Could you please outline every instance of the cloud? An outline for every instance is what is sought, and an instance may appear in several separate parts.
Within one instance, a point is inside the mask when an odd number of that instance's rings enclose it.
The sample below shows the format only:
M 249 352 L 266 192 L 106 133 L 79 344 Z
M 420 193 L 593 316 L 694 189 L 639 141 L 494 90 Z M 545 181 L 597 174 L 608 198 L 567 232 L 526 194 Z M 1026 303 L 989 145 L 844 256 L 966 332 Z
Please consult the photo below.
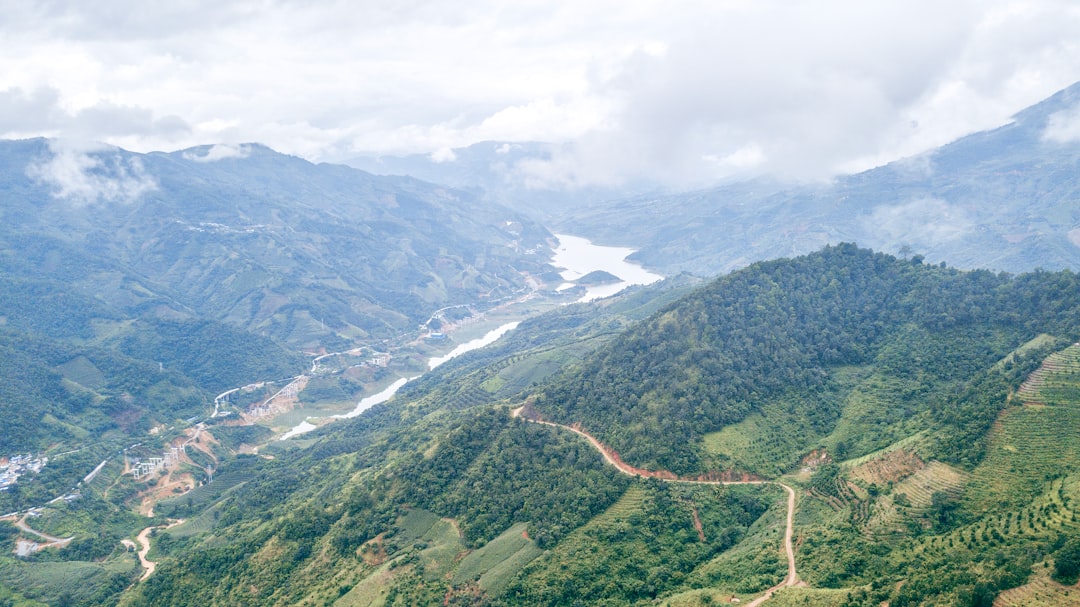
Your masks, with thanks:
M 16 86 L 0 92 L 0 137 L 19 138 L 38 136 L 61 136 L 66 139 L 89 140 L 109 139 L 117 143 L 146 140 L 171 141 L 191 134 L 191 128 L 184 120 L 174 115 L 157 118 L 152 110 L 144 107 L 120 105 L 104 101 L 73 111 L 67 109 L 60 91 L 49 85 L 28 90 Z
M 52 188 L 53 197 L 80 206 L 106 202 L 131 203 L 144 194 L 157 189 L 157 183 L 146 171 L 137 157 L 126 156 L 118 149 L 100 144 L 65 140 L 49 140 L 50 157 L 32 163 L 25 169 L 29 177 Z
M 632 175 L 650 174 L 665 181 L 694 185 L 765 172 L 798 179 L 824 179 L 840 173 L 862 170 L 940 145 L 971 131 L 1003 125 L 1011 114 L 1080 77 L 1075 61 L 1080 30 L 1080 13 L 1057 2 L 1001 3 L 880 2 L 859 4 L 831 1 L 810 3 L 752 2 L 698 15 L 699 25 L 670 38 L 663 54 L 639 48 L 591 81 L 593 92 L 620 101 L 608 124 L 580 137 L 570 159 L 553 158 L 551 168 L 573 167 L 576 182 L 609 182 Z
M 1074 107 L 1056 112 L 1049 117 L 1047 125 L 1043 133 L 1043 139 L 1059 143 L 1070 143 L 1080 141 L 1080 103 Z
M 943 200 L 934 198 L 922 198 L 898 205 L 884 205 L 876 207 L 862 223 L 862 230 L 875 242 L 866 244 L 886 250 L 895 250 L 904 244 L 925 249 L 960 239 L 973 232 L 976 226 L 975 221 L 968 212 Z
M 438 164 L 455 161 L 457 157 L 454 151 L 449 147 L 442 147 L 430 154 L 430 158 L 433 162 Z
M 67 0 L 10 4 L 0 28 L 7 52 L 0 55 L 0 137 L 41 135 L 96 139 L 139 151 L 188 148 L 208 142 L 257 142 L 313 160 L 342 160 L 358 154 L 436 153 L 486 140 L 572 142 L 543 165 L 533 162 L 517 167 L 523 181 L 585 185 L 645 178 L 689 186 L 766 172 L 807 179 L 823 179 L 915 154 L 975 130 L 1002 125 L 1013 113 L 1080 79 L 1080 7 L 1067 0 L 963 0 L 944 4 L 927 0 L 860 2 L 853 0 L 685 0 L 676 11 L 660 0 L 475 2 L 453 5 L 427 0 L 365 4 L 364 11 L 335 0 L 270 0 L 212 3 L 208 0 L 179 0 L 165 4 L 110 0 L 91 5 Z
M 51 87 L 42 87 L 29 91 L 14 87 L 0 92 L 0 133 L 13 134 L 34 134 L 51 129 L 63 120 L 62 113 L 57 106 L 60 96 L 59 91 Z
M 205 163 L 231 158 L 236 159 L 240 159 L 247 158 L 251 152 L 250 145 L 245 145 L 216 144 L 208 148 L 205 153 L 200 155 L 196 152 L 186 152 L 182 155 L 185 159 L 196 162 Z

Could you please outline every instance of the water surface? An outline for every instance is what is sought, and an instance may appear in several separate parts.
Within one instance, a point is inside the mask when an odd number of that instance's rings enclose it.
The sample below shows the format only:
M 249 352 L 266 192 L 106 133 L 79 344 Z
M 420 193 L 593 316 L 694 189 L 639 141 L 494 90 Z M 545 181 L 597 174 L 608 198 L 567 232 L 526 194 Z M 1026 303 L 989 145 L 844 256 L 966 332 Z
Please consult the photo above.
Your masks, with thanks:
M 586 286 L 586 293 L 578 302 L 585 302 L 613 295 L 630 286 L 651 284 L 662 279 L 661 275 L 650 272 L 641 266 L 625 259 L 635 252 L 634 248 L 603 246 L 594 244 L 586 238 L 560 234 L 555 234 L 559 242 L 552 259 L 552 265 L 564 269 L 560 274 L 564 280 L 571 281 L 576 280 L 594 271 L 601 270 L 618 277 L 620 282 L 610 284 Z M 559 288 L 567 288 L 573 285 L 567 284 Z

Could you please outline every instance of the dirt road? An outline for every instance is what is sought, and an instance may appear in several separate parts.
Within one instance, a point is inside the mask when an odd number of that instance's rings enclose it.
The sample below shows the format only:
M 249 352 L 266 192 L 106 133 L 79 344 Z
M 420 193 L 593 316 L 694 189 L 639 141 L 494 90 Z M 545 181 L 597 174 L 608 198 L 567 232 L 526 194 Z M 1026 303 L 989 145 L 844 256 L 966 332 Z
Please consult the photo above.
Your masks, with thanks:
M 38 551 L 45 548 L 61 548 L 65 547 L 73 541 L 74 537 L 60 538 L 32 529 L 26 522 L 26 516 L 15 519 L 14 525 L 22 531 L 28 534 L 33 535 L 46 541 L 43 543 L 20 539 L 16 543 L 16 554 L 25 557 Z
M 138 534 L 137 539 L 140 547 L 137 553 L 140 563 L 144 570 L 139 581 L 144 581 L 156 570 L 156 562 L 148 560 L 147 556 L 150 549 L 150 533 L 155 529 L 167 529 L 178 525 L 184 522 L 182 519 L 170 520 L 168 525 L 147 527 Z M 126 539 L 121 541 L 125 546 L 134 547 L 134 543 Z
M 786 484 L 778 481 L 756 480 L 731 481 L 684 479 L 668 471 L 650 471 L 631 466 L 622 461 L 616 452 L 582 429 L 544 420 L 535 415 L 524 415 L 525 406 L 512 410 L 513 417 L 520 417 L 528 421 L 567 430 L 585 438 L 592 446 L 600 452 L 606 462 L 625 474 L 633 477 L 654 478 L 669 482 L 717 485 L 739 485 L 752 484 L 759 485 L 770 484 L 782 487 L 788 493 L 784 544 L 788 565 L 788 574 L 781 583 L 767 590 L 764 595 L 748 603 L 744 607 L 756 607 L 766 601 L 780 588 L 794 586 L 800 584 L 796 568 L 793 540 L 793 519 L 796 503 L 796 495 L 794 489 Z

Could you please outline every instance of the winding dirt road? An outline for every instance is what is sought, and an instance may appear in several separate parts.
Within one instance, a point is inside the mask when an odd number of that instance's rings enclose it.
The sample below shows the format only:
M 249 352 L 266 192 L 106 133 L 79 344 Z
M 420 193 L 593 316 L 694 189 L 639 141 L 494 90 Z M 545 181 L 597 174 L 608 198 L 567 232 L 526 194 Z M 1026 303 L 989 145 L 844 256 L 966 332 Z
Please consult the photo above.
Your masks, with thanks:
M 526 407 L 522 406 L 512 410 L 512 416 L 521 418 L 531 422 L 551 426 L 572 432 L 586 439 L 603 457 L 605 461 L 624 474 L 635 477 L 648 478 L 655 478 L 668 482 L 715 485 L 776 485 L 781 487 L 788 493 L 784 544 L 788 565 L 788 574 L 782 582 L 769 589 L 761 596 L 746 604 L 745 607 L 757 607 L 773 596 L 775 592 L 781 588 L 795 586 L 801 583 L 797 574 L 793 541 L 793 520 L 796 502 L 796 493 L 792 487 L 779 481 L 759 480 L 710 480 L 681 478 L 668 471 L 648 471 L 631 466 L 622 461 L 618 454 L 587 432 L 578 428 L 544 420 L 534 414 L 525 414 Z
M 17 528 L 26 533 L 45 540 L 44 543 L 22 539 L 18 539 L 16 543 L 16 553 L 20 556 L 28 556 L 42 549 L 49 548 L 61 548 L 65 547 L 73 541 L 74 537 L 60 538 L 32 529 L 26 522 L 26 515 L 19 517 L 4 517 L 5 520 L 15 520 L 14 524 Z
M 172 520 L 166 525 L 147 527 L 138 534 L 137 539 L 140 546 L 137 555 L 141 565 L 145 570 L 138 581 L 145 581 L 156 569 L 156 562 L 148 560 L 147 556 L 150 549 L 150 533 L 155 529 L 168 529 L 184 522 L 183 519 Z M 125 539 L 120 542 L 126 546 L 134 548 L 136 544 L 129 539 Z

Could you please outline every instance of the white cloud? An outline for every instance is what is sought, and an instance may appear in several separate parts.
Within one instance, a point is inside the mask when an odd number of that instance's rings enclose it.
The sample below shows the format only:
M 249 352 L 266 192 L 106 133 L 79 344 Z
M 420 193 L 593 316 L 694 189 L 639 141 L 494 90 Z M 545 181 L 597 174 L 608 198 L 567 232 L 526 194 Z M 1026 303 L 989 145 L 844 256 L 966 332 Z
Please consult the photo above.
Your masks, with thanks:
M 441 163 L 452 162 L 456 160 L 456 153 L 449 147 L 442 147 L 430 154 L 431 160 L 436 163 Z
M 27 175 L 36 180 L 51 187 L 53 197 L 81 206 L 101 202 L 128 203 L 157 188 L 157 183 L 145 170 L 137 157 L 125 157 L 119 149 L 100 144 L 66 140 L 54 139 L 49 141 L 50 157 L 33 162 L 27 168 Z
M 1045 140 L 1053 141 L 1059 143 L 1068 143 L 1080 141 L 1080 104 L 1071 108 L 1054 113 L 1049 118 L 1048 123 L 1044 131 L 1043 136 Z
M 182 155 L 185 159 L 203 163 L 212 162 L 224 159 L 241 159 L 249 157 L 251 150 L 249 145 L 216 144 L 207 149 L 205 153 L 201 155 L 195 152 L 186 152 Z
M 750 143 L 722 157 L 714 154 L 705 154 L 702 159 L 715 164 L 722 170 L 729 171 L 748 171 L 760 166 L 765 163 L 767 159 L 764 152 L 761 147 L 753 143 Z
M 1080 8 L 1066 0 L 857 1 L 853 0 L 686 0 L 675 9 L 661 0 L 475 2 L 453 5 L 427 0 L 356 5 L 327 0 L 211 3 L 207 0 L 178 0 L 165 5 L 127 0 L 105 0 L 94 5 L 62 0 L 38 3 L 7 3 L 0 29 L 6 52 L 0 55 L 0 111 L 0 137 L 44 135 L 97 139 L 139 151 L 187 148 L 213 141 L 232 143 L 255 141 L 314 160 L 339 160 L 361 152 L 430 154 L 483 140 L 577 142 L 545 166 L 521 166 L 522 174 L 539 181 L 586 184 L 646 177 L 696 185 L 745 172 L 774 172 L 813 179 L 871 166 L 938 145 L 973 130 L 1000 125 L 1014 112 L 1080 79 Z
M 968 211 L 940 199 L 932 198 L 915 199 L 901 205 L 883 205 L 875 208 L 862 224 L 865 232 L 877 242 L 865 243 L 885 250 L 894 250 L 905 244 L 913 246 L 917 249 L 924 249 L 959 239 L 971 233 L 975 228 L 975 222 Z

